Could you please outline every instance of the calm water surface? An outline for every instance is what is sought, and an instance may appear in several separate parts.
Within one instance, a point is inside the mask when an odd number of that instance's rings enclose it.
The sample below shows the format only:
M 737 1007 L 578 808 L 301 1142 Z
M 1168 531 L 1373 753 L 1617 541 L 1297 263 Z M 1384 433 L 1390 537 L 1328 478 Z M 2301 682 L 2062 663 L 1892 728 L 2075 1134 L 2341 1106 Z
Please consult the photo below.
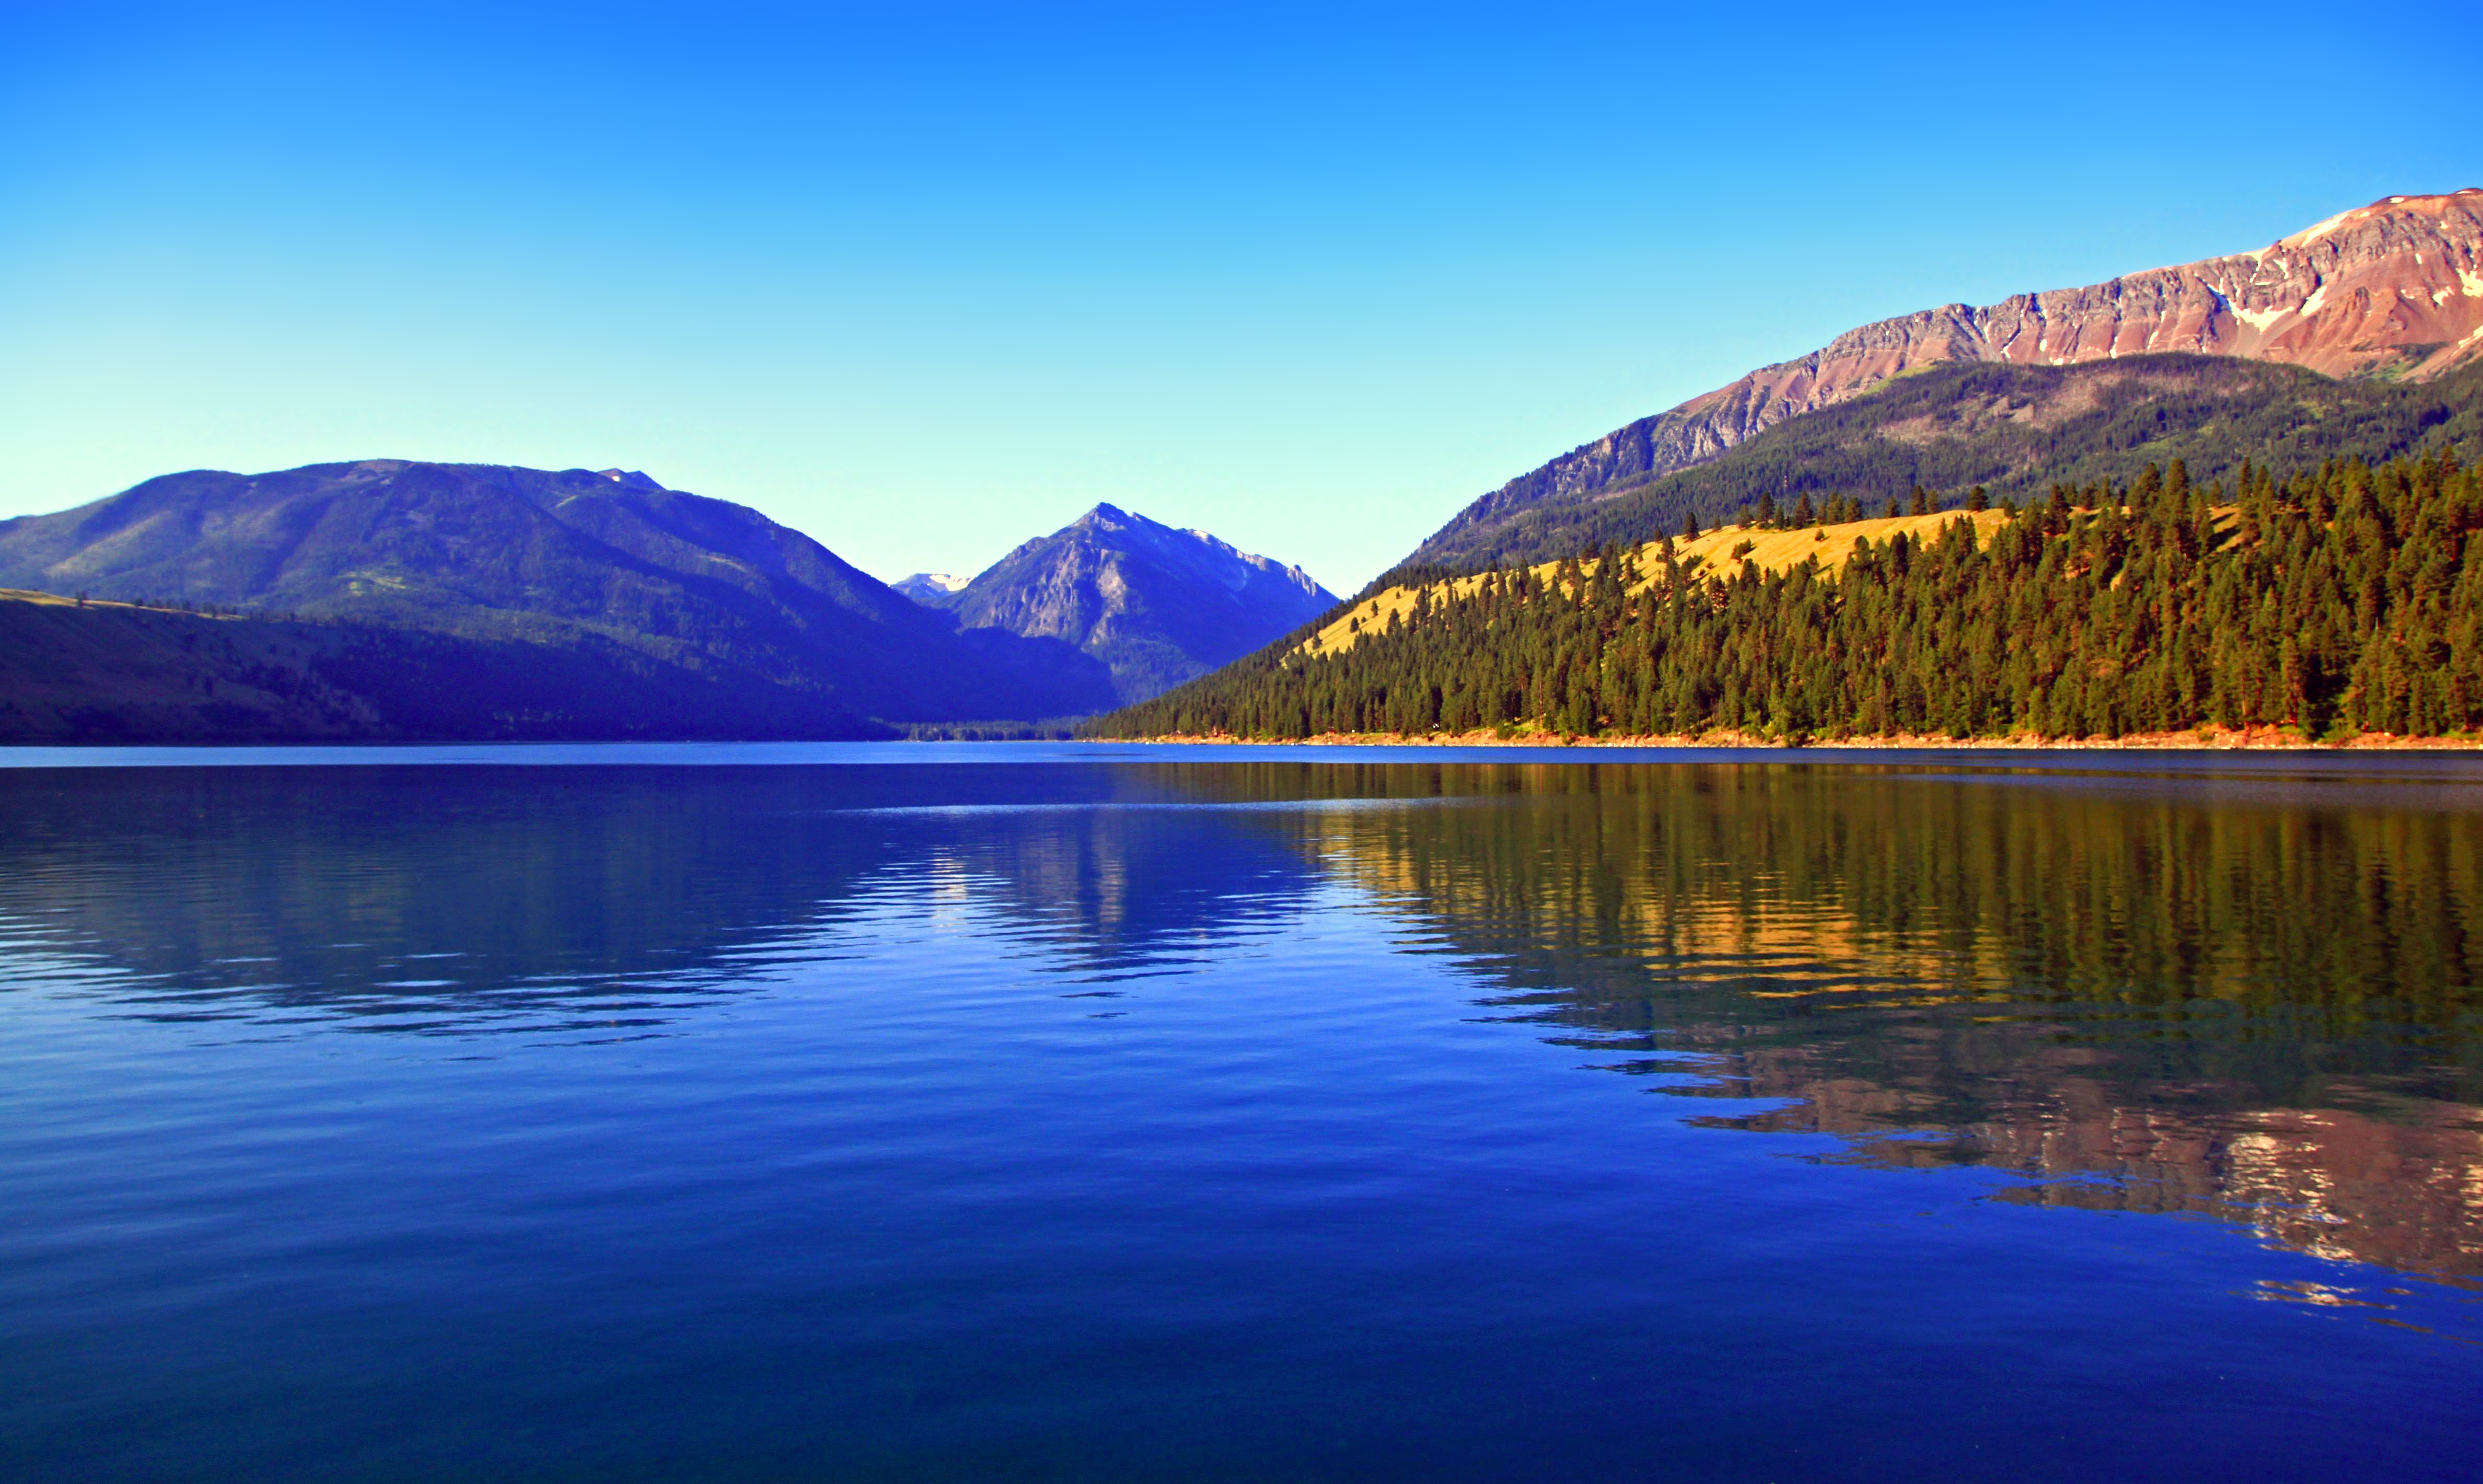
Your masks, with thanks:
M 21 750 L 0 780 L 0 1476 L 29 1479 L 2471 1479 L 2483 1467 L 2483 768 L 2458 759 L 1715 756 L 1534 763 L 1427 754 L 900 747 L 285 751 L 76 756 Z

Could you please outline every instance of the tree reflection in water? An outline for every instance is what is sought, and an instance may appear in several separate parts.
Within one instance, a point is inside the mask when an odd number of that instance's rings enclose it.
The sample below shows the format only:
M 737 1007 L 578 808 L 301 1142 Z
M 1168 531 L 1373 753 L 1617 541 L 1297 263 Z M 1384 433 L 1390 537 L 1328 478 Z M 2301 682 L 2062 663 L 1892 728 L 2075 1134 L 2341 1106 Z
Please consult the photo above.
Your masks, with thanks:
M 762 983 L 770 961 L 833 955 L 839 924 L 891 904 L 962 895 L 1018 926 L 1007 945 L 1108 994 L 1279 930 L 1328 889 L 1401 922 L 1419 947 L 1452 952 L 1485 1007 L 1677 1097 L 1770 1100 L 1704 1119 L 1718 1127 L 1836 1135 L 1852 1159 L 1899 1167 L 1965 1162 L 2027 1176 L 2009 1200 L 2237 1219 L 2287 1247 L 2451 1281 L 2483 1280 L 2483 806 L 2471 785 L 2416 772 L 2318 779 L 2246 771 L 2155 775 L 1806 763 L 1624 765 L 1285 761 L 906 767 L 235 768 L 0 773 L 13 857 L 0 898 L 18 988 L 67 987 L 127 1015 L 457 1035 L 510 1029 L 648 1035 Z
M 1964 1161 L 2035 1176 L 2013 1199 L 2117 1210 L 2201 1212 L 2249 1221 L 2267 1238 L 2318 1254 L 2458 1280 L 2483 1276 L 2483 803 L 2459 784 L 1990 774 L 1748 765 L 1653 768 L 1542 766 L 1443 775 L 1439 785 L 1483 808 L 1300 814 L 1304 846 L 1373 897 L 1458 950 L 1492 988 L 1484 1003 L 1627 1073 L 1665 1074 L 1668 1095 L 1778 1100 L 1779 1107 L 1704 1120 L 1722 1127 L 1837 1134 L 1856 1159 L 1901 1167 Z M 1373 780 L 1360 787 L 1422 787 L 1423 780 Z

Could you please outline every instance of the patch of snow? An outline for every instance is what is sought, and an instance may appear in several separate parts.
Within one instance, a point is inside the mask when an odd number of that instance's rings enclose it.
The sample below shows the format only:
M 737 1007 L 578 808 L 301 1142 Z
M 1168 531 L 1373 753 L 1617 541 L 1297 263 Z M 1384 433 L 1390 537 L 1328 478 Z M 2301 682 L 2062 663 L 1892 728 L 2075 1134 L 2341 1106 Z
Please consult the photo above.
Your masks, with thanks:
M 2444 303 L 2451 295 L 2451 291 L 2446 288 L 2442 288 L 2433 291 L 2429 297 L 2431 301 L 2436 306 Z
M 2345 222 L 2356 213 L 2354 209 L 2331 217 L 2299 233 L 2280 240 L 2280 245 L 2297 247 L 2304 246 L 2325 235 Z
M 2234 316 L 2263 333 L 2278 320 L 2292 311 L 2277 308 L 2252 310 L 2228 303 Z
M 2298 312 L 2306 318 L 2316 314 L 2327 297 L 2329 285 L 2323 282 L 2303 304 Z
M 2470 269 L 2461 267 L 2458 271 L 2464 292 L 2469 297 L 2483 298 L 2483 275 L 2479 275 Z

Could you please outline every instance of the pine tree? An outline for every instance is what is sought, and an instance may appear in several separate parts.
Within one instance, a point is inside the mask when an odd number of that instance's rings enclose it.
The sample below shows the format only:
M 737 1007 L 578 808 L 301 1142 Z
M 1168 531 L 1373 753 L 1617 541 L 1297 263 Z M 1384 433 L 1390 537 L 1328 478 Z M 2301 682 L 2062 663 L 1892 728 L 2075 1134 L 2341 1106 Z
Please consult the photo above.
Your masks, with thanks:
M 1938 730 L 1962 737 L 2019 730 L 2055 738 L 2222 725 L 2445 734 L 2483 728 L 2483 560 L 2468 560 L 2483 519 L 2483 477 L 2443 454 L 2373 467 L 2342 460 L 2283 481 L 2258 463 L 2241 471 L 2230 496 L 2174 469 L 2125 490 L 2055 488 L 2049 503 L 2012 512 L 1984 538 L 1965 520 L 1859 544 L 1839 573 L 1804 565 L 1764 574 L 1745 556 L 1686 571 L 1670 543 L 1559 563 L 1548 582 L 1525 568 L 1489 573 L 1465 596 L 1429 584 L 1377 630 L 1363 624 L 1348 649 L 1269 650 L 1092 726 L 1106 735 L 1202 729 L 1276 736 L 1329 730 L 1456 729 L 1518 721 L 1579 731 L 1750 729 L 1792 735 Z

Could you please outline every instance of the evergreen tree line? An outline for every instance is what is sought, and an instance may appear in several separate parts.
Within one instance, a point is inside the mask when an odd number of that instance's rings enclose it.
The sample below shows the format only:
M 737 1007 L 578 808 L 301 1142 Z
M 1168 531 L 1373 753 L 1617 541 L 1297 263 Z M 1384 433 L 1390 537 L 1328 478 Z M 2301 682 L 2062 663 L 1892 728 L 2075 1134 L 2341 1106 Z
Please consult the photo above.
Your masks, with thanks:
M 1816 506 L 1805 492 L 1789 508 L 1780 508 L 1772 494 L 1762 493 L 1753 505 L 1743 508 L 1740 525 L 1762 530 L 1800 529 L 1821 523 L 1835 524 L 1857 522 L 1877 516 L 1888 518 L 1932 515 L 1946 506 L 1939 495 L 1918 483 L 1913 486 L 1909 501 L 1890 496 L 1882 511 L 1868 511 L 1858 495 L 1830 495 Z M 1989 490 L 1979 483 L 1968 491 L 1962 506 L 1968 513 L 1980 513 L 1989 508 Z M 1684 516 L 1682 532 L 1685 539 L 1695 539 L 1699 533 L 1695 512 Z
M 2332 459 L 2383 460 L 2454 446 L 2470 461 L 2483 457 L 2483 363 L 2426 382 L 2336 381 L 2302 368 L 2224 358 L 2153 355 L 2061 367 L 1963 363 L 1896 379 L 1869 394 L 1781 422 L 1707 463 L 1650 479 L 1643 469 L 1655 451 L 1643 438 L 1663 418 L 1623 429 L 1611 480 L 1557 494 L 1538 470 L 1508 487 L 1524 507 L 1515 517 L 1455 522 L 1426 544 L 1421 558 L 1386 574 L 1378 586 L 1426 580 L 1428 567 L 1463 572 L 1591 554 L 1609 542 L 1633 546 L 1679 529 L 1686 515 L 1706 525 L 1728 521 L 1766 498 L 1788 510 L 1800 499 L 1853 498 L 1871 516 L 1919 487 L 1955 491 L 1985 484 L 1993 498 L 2041 503 L 2050 483 L 2126 485 L 2147 465 L 2183 458 L 2196 480 L 2234 485 L 2244 457 L 2283 469 L 2310 469 Z
M 1837 574 L 1811 558 L 1782 573 L 1683 560 L 1671 542 L 1561 561 L 1547 579 L 1523 567 L 1489 571 L 1470 597 L 1422 585 L 1410 609 L 1335 653 L 1270 649 L 1155 699 L 1090 722 L 1088 735 L 1229 734 L 1294 739 L 1325 732 L 1418 733 L 1534 726 L 1574 734 L 1692 734 L 1726 729 L 1790 739 L 1899 733 L 2073 738 L 2198 728 L 2295 727 L 2313 736 L 2361 730 L 2435 736 L 2483 727 L 2483 562 L 2468 563 L 2469 542 L 2483 523 L 2483 475 L 2445 451 L 2377 465 L 2339 460 L 2284 480 L 2245 461 L 2233 488 L 2193 486 L 2182 464 L 2146 469 L 2126 486 L 2053 487 L 2048 500 L 2015 508 L 1986 541 L 1962 517 L 1927 537 L 1864 541 Z
M 220 618 L 243 618 L 277 623 L 339 624 L 344 621 L 324 617 L 307 617 L 298 611 L 266 609 L 179 597 L 166 597 L 141 595 L 123 598 L 96 599 L 90 590 L 80 589 L 69 595 L 76 606 L 82 609 L 96 601 L 123 604 L 134 609 L 182 613 Z

